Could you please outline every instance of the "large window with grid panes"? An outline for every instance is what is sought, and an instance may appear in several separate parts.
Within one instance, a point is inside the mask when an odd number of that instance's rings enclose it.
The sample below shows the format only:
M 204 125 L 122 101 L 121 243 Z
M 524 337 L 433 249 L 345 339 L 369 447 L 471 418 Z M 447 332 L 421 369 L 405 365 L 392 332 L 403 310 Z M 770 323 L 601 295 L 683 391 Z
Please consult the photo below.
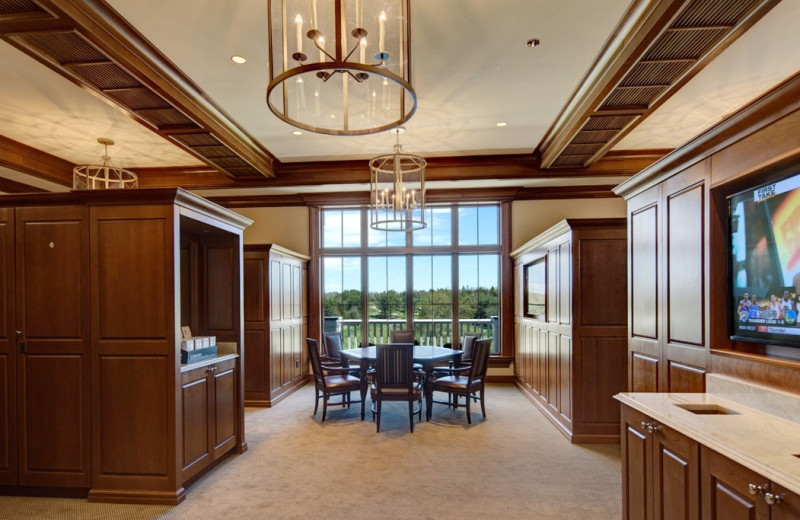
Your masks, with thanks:
M 391 329 L 414 329 L 418 344 L 457 347 L 463 335 L 472 333 L 493 338 L 493 354 L 499 353 L 501 293 L 502 209 L 500 204 L 433 205 L 426 208 L 426 228 L 412 232 L 378 231 L 369 228 L 369 209 L 325 207 L 319 211 L 319 241 L 322 324 L 323 330 L 342 332 L 345 349 L 388 342 Z

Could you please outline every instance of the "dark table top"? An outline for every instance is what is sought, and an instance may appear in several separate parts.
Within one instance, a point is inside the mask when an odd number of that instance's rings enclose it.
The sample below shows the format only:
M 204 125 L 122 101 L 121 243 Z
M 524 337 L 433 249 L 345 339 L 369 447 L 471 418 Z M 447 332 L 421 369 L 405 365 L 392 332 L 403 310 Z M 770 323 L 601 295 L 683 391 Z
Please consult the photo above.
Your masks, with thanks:
M 414 348 L 414 353 L 413 357 L 415 362 L 426 364 L 452 359 L 460 355 L 463 351 L 454 349 L 434 346 L 416 345 Z M 362 348 L 348 349 L 341 350 L 341 354 L 352 361 L 359 361 L 364 360 L 371 361 L 375 361 L 377 356 L 377 351 L 375 346 Z

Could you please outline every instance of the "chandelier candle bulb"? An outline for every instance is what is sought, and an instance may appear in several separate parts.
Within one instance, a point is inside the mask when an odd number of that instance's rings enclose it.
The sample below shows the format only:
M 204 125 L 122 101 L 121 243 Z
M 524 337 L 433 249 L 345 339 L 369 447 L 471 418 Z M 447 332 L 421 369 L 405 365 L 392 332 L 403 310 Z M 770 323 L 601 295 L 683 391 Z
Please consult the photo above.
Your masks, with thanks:
M 360 47 L 360 63 L 363 64 L 365 63 L 365 57 L 366 47 L 367 43 L 366 38 L 361 38 L 359 45 Z
M 312 0 L 312 29 L 318 29 L 317 7 L 317 0 Z
M 385 12 L 386 11 L 381 11 L 379 18 L 379 51 L 381 55 L 381 62 L 385 59 L 383 55 L 385 51 L 385 23 L 387 18 Z
M 320 36 L 317 40 L 317 44 L 319 48 L 319 62 L 321 63 L 325 62 L 325 40 L 324 36 Z
M 296 42 L 297 51 L 300 55 L 303 53 L 302 38 L 302 26 L 303 22 L 302 17 L 299 12 L 295 18 L 296 30 Z
M 362 25 L 362 0 L 356 0 L 356 27 L 359 28 L 363 28 Z M 362 62 L 363 64 L 363 59 Z

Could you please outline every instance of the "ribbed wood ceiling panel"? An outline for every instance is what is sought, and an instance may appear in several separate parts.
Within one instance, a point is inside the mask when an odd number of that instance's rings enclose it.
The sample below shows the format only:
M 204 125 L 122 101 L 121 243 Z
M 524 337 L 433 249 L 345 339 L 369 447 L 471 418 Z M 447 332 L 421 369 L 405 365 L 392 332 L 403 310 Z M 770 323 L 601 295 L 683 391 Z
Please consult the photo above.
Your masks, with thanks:
M 647 115 L 654 105 L 668 97 L 680 87 L 694 68 L 700 68 L 707 63 L 706 58 L 731 35 L 744 18 L 757 8 L 762 8 L 770 2 L 763 0 L 696 0 L 686 2 L 673 19 L 631 65 L 618 82 L 586 117 L 585 122 L 565 145 L 550 167 L 563 167 L 588 166 L 598 159 Z M 623 112 L 627 115 L 602 116 L 603 112 Z M 592 147 L 581 146 L 592 143 Z M 575 162 L 582 158 L 583 163 Z
M 0 16 L 36 15 L 45 15 L 48 13 L 30 0 L 7 0 L 0 3 Z
M 248 149 L 249 145 L 232 144 L 233 149 L 215 137 L 207 127 L 184 112 L 137 77 L 83 35 L 73 20 L 65 20 L 72 29 L 55 29 L 51 26 L 44 25 L 21 32 L 3 30 L 2 35 L 8 41 L 77 83 L 88 86 L 129 112 L 139 121 L 201 159 L 234 177 L 261 177 L 272 174 L 271 169 L 259 170 L 243 157 L 255 157 L 260 164 L 271 164 L 271 158 L 258 151 Z M 0 23 L 21 20 L 41 20 L 45 18 L 58 18 L 42 6 L 31 0 L 0 0 Z M 245 148 L 244 156 L 232 150 Z M 55 1 L 53 9 L 61 9 Z

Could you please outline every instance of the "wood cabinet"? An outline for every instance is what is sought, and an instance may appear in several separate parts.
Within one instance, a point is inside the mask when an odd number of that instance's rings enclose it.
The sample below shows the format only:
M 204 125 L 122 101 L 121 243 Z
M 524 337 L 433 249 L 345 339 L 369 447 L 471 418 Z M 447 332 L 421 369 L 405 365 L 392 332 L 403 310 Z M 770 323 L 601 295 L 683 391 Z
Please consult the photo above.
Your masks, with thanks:
M 710 449 L 703 447 L 701 454 L 701 466 L 703 519 L 750 520 L 786 520 L 800 518 L 800 495 L 795 494 L 772 482 L 757 473 L 734 462 Z
M 88 211 L 84 207 L 58 206 L 2 208 L 2 254 L 0 278 L 3 285 L 3 341 L 0 350 L 0 457 L 0 484 L 14 486 L 89 487 L 91 446 L 88 260 Z
M 183 438 L 183 482 L 188 481 L 234 448 L 236 441 L 236 365 L 234 357 L 182 371 L 181 377 Z
M 516 329 L 515 380 L 517 385 L 529 398 L 572 442 L 619 442 L 619 407 L 613 399 L 614 394 L 625 390 L 627 340 L 626 291 L 626 240 L 624 219 L 569 219 L 560 223 L 513 252 L 515 260 L 515 323 Z M 544 296 L 546 312 L 534 318 L 526 310 L 526 266 L 544 261 Z
M 699 445 L 691 439 L 629 407 L 622 406 L 622 431 L 621 446 L 623 457 L 622 473 L 623 481 L 623 520 L 666 520 L 671 519 L 698 520 L 700 512 L 699 463 Z
M 175 504 L 183 500 L 183 440 L 196 434 L 184 424 L 180 353 L 182 317 L 195 317 L 191 323 L 197 334 L 219 333 L 231 366 L 214 379 L 210 387 L 218 405 L 209 414 L 214 418 L 212 462 L 228 450 L 244 451 L 243 394 L 240 361 L 242 340 L 241 287 L 242 230 L 251 221 L 178 188 L 4 196 L 0 201 L 0 274 L 2 334 L 0 346 L 0 485 L 46 494 L 55 487 L 72 488 L 71 495 L 85 493 L 93 501 Z M 181 243 L 192 242 L 196 254 L 185 263 L 179 257 Z M 190 291 L 182 291 L 184 279 Z
M 703 223 L 705 212 L 705 164 L 701 163 L 628 200 L 630 259 L 629 286 L 630 309 L 629 378 L 628 384 L 630 391 L 701 392 L 705 391 L 706 355 L 705 328 L 708 300 L 705 296 L 705 274 L 706 238 Z
M 669 427 L 626 405 L 622 405 L 622 441 L 623 519 L 628 520 L 698 519 L 707 520 L 784 520 L 800 518 L 800 496 Z
M 245 298 L 244 313 L 246 358 L 244 371 L 245 387 L 245 404 L 249 406 L 272 406 L 305 383 L 308 373 L 305 344 L 308 328 L 307 283 L 307 267 L 308 257 L 273 244 L 263 245 L 245 245 L 244 250 L 244 262 Z

